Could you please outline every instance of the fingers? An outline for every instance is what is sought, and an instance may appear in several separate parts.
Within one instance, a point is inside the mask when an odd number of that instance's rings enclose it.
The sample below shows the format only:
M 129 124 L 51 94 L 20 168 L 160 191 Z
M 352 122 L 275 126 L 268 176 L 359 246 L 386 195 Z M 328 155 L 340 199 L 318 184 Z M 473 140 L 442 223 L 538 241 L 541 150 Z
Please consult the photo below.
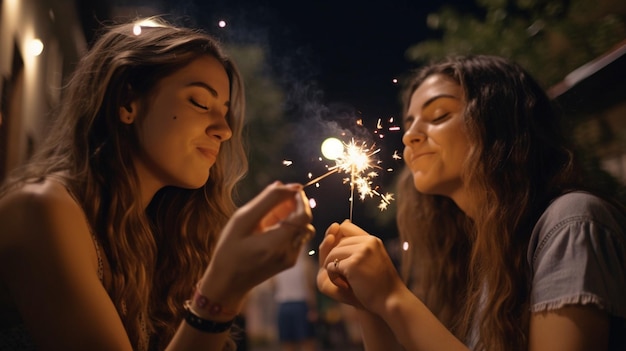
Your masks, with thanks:
M 340 227 L 338 223 L 332 223 L 327 229 L 325 236 L 319 247 L 319 263 L 320 267 L 324 267 L 323 266 L 327 256 L 330 251 L 335 245 L 337 241 L 336 236 L 339 231 L 339 227 Z
M 283 220 L 286 215 L 299 207 L 301 212 L 307 212 L 297 202 L 302 201 L 299 194 L 301 191 L 301 186 L 296 184 L 285 185 L 279 182 L 274 182 L 263 190 L 261 193 L 237 210 L 234 216 L 235 220 L 231 220 L 231 225 L 236 227 L 238 233 L 249 233 L 260 227 L 264 229 L 265 227 Z M 300 222 L 294 222 L 294 224 L 306 225 L 305 221 L 300 220 Z
M 338 223 L 332 223 L 328 228 L 324 239 L 319 247 L 319 262 L 320 270 L 326 270 L 326 275 L 332 284 L 340 288 L 345 289 L 349 288 L 347 281 L 335 270 L 328 270 L 328 256 L 333 249 L 338 245 L 341 239 L 340 226 Z M 336 257 L 331 265 L 335 265 L 340 261 Z
M 263 227 L 259 228 L 262 234 L 257 238 L 260 245 L 269 245 L 274 248 L 274 251 L 287 250 L 282 256 L 286 258 L 287 265 L 296 262 L 291 259 L 293 252 L 299 252 L 301 247 L 307 242 L 313 238 L 315 234 L 315 228 L 311 223 L 312 219 L 312 215 L 308 201 L 308 199 L 300 187 L 295 187 L 297 190 L 288 201 L 284 201 L 268 212 L 262 221 L 267 224 L 277 219 L 281 219 L 269 227 Z M 268 222 L 265 220 L 268 216 L 274 218 Z M 287 243 L 291 245 L 284 245 Z M 285 205 L 286 202 L 289 206 Z
M 284 220 L 280 221 L 280 227 L 290 227 L 294 230 L 292 242 L 292 247 L 300 248 L 305 243 L 312 239 L 315 233 L 315 229 L 311 223 L 312 219 L 312 214 L 308 200 L 303 190 L 300 190 L 295 196 L 295 207 Z
M 267 221 L 275 223 L 281 220 L 291 211 L 293 211 L 295 204 L 291 204 L 292 201 L 284 201 L 294 196 L 303 188 L 297 184 L 290 184 L 286 185 L 279 182 L 274 182 L 266 187 L 256 196 L 237 211 L 237 214 L 244 215 L 249 218 L 251 222 L 258 223 Z
M 349 287 L 348 279 L 351 266 L 357 266 L 363 261 L 363 257 L 368 257 L 370 252 L 375 252 L 375 243 L 378 239 L 372 236 L 357 235 L 344 237 L 339 240 L 335 239 L 333 243 L 332 247 L 324 247 L 324 250 L 329 250 L 327 254 L 320 258 L 320 267 L 327 271 L 328 276 L 333 283 L 340 287 L 345 288 Z M 320 253 L 322 250 L 322 246 L 320 246 Z
M 318 273 L 317 278 L 317 285 L 319 290 L 326 295 L 337 300 L 338 301 L 357 306 L 358 303 L 354 297 L 353 294 L 346 281 L 337 274 L 330 274 L 325 268 L 321 268 Z
M 363 230 L 347 221 L 345 221 L 341 224 L 333 223 L 328 229 L 325 237 L 319 247 L 319 263 L 320 267 L 325 267 L 336 259 L 342 260 L 350 256 L 355 252 L 357 252 L 363 243 L 372 237 Z
M 309 204 L 309 200 L 304 191 L 301 187 L 296 196 L 296 210 L 291 213 L 296 213 L 302 216 L 309 222 L 312 220 L 312 212 Z
M 352 305 L 358 308 L 362 307 L 362 305 L 354 295 L 354 293 L 344 277 L 335 271 L 330 272 L 325 265 L 320 267 L 317 277 L 317 285 L 320 292 L 338 301 Z
M 341 223 L 339 230 L 342 236 L 346 236 L 346 237 L 350 236 L 369 235 L 371 235 L 365 231 L 358 226 L 354 224 L 348 220 L 346 220 Z
M 327 262 L 326 262 L 325 266 L 327 271 L 331 274 L 343 275 L 346 273 L 345 270 L 347 268 L 349 257 L 343 259 L 337 258 L 335 258 Z M 343 261 L 343 265 L 341 264 Z
M 306 225 L 312 221 L 312 213 L 310 208 L 308 199 L 302 190 L 295 194 L 294 200 L 295 204 L 295 209 L 290 209 L 286 218 L 283 219 L 279 222 L 286 222 L 293 225 L 298 226 Z
M 349 289 L 350 285 L 345 277 L 345 273 L 339 269 L 340 260 L 336 258 L 327 265 L 327 270 L 329 278 L 333 284 L 342 289 Z
M 315 233 L 315 229 L 313 225 L 309 223 L 303 226 L 297 225 L 291 224 L 293 223 L 286 221 L 281 222 L 281 227 L 289 231 L 296 231 L 292 233 L 293 237 L 292 241 L 292 245 L 295 249 L 300 247 L 314 237 Z
M 335 247 L 345 240 L 346 238 L 364 235 L 369 235 L 369 234 L 356 225 L 352 224 L 349 220 L 344 220 L 341 224 L 333 223 L 328 227 L 324 238 L 319 247 L 319 264 L 321 268 L 326 264 L 326 260 L 329 252 Z

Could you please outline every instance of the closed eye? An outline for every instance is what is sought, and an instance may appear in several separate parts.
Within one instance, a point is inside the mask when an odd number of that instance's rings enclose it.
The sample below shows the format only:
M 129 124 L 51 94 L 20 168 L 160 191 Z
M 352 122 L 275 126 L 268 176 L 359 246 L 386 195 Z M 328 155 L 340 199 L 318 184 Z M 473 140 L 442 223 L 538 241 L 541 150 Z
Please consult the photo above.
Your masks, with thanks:
M 432 122 L 439 122 L 443 120 L 449 116 L 450 114 L 451 113 L 446 113 L 442 115 L 433 119 Z
M 208 110 L 208 107 L 200 104 L 201 103 L 196 102 L 193 98 L 190 98 L 189 101 L 191 104 L 199 108 L 206 110 Z

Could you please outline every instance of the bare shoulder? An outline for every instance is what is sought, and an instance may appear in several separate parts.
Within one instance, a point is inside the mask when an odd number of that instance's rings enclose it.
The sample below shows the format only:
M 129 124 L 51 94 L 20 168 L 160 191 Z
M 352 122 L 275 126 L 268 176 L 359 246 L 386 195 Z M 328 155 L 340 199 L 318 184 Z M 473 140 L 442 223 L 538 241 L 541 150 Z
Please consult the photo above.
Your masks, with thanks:
M 2 235 L 0 235 L 0 249 L 9 249 L 13 246 L 31 240 L 41 240 L 42 236 L 54 233 L 54 231 L 48 230 L 60 226 L 68 225 L 79 226 L 83 225 L 87 228 L 81 208 L 63 185 L 53 180 L 46 180 L 42 182 L 26 184 L 8 193 L 0 199 L 0 222 L 2 226 Z
M 34 183 L 27 183 L 18 188 L 11 190 L 2 198 L 0 198 L 0 210 L 4 212 L 8 209 L 15 209 L 16 206 L 23 210 L 25 206 L 35 209 L 43 209 L 48 205 L 75 205 L 76 209 L 79 209 L 78 205 L 75 200 L 71 197 L 66 187 L 56 180 L 48 179 L 43 181 Z
M 9 325 L 25 324 L 36 343 L 43 349 L 83 350 L 86 344 L 104 350 L 131 350 L 130 344 L 122 323 L 115 307 L 101 281 L 98 272 L 98 258 L 89 225 L 81 207 L 62 184 L 54 180 L 48 180 L 37 184 L 29 184 L 13 191 L 0 199 L 0 284 L 8 293 L 3 301 L 0 297 L 0 309 L 17 311 L 17 317 L 9 318 L 1 315 L 0 320 Z
M 8 254 L 20 252 L 26 254 L 32 249 L 44 247 L 52 249 L 58 245 L 46 246 L 66 240 L 73 242 L 72 246 L 92 245 L 89 229 L 81 207 L 62 184 L 54 180 L 46 180 L 41 182 L 26 184 L 8 193 L 0 199 L 0 260 L 4 260 Z

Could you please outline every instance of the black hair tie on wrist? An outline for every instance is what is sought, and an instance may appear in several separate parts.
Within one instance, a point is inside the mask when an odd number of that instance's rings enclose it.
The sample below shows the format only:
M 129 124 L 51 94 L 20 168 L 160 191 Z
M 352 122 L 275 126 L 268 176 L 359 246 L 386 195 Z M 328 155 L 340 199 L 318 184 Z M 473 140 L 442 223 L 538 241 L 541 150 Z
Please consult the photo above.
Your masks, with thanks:
M 224 322 L 218 322 L 204 319 L 197 315 L 193 312 L 190 306 L 190 302 L 186 301 L 184 304 L 184 308 L 186 312 L 184 318 L 185 322 L 194 328 L 206 333 L 221 333 L 226 331 L 230 329 L 234 322 L 234 319 Z

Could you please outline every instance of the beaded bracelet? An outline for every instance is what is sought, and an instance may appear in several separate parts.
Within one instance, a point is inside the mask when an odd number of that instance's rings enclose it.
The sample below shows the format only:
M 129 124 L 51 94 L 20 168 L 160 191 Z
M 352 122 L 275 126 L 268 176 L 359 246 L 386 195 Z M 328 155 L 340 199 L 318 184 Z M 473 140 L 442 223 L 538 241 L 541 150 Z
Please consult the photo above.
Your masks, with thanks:
M 195 288 L 193 296 L 193 305 L 207 312 L 211 315 L 226 315 L 233 316 L 237 315 L 237 312 L 229 310 L 225 308 L 220 304 L 211 300 L 205 296 L 201 294 L 199 288 L 199 283 Z
M 186 312 L 184 318 L 185 322 L 194 328 L 206 333 L 221 333 L 226 331 L 230 329 L 234 322 L 234 319 L 224 322 L 218 322 L 204 319 L 196 314 L 192 309 L 190 300 L 186 300 L 184 304 L 184 308 Z

